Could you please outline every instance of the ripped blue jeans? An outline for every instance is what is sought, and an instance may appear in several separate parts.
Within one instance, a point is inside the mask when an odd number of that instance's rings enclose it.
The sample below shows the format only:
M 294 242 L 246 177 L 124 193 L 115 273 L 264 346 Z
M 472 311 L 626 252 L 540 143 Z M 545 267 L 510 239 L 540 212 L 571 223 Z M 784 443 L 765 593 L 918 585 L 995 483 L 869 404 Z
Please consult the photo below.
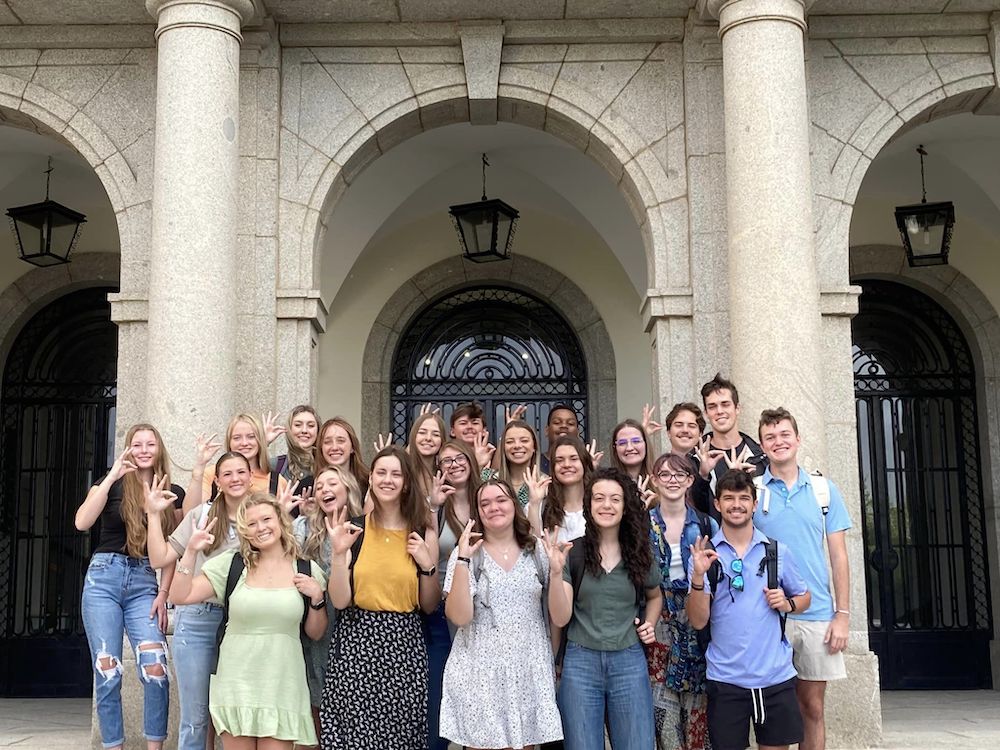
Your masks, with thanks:
M 123 633 L 127 633 L 136 657 L 138 676 L 144 692 L 144 735 L 147 740 L 164 740 L 167 734 L 169 691 L 166 641 L 157 621 L 149 615 L 159 588 L 156 576 L 147 558 L 133 558 L 119 553 L 94 553 L 87 571 L 82 595 L 82 612 L 95 674 L 94 694 L 103 747 L 123 745 L 125 740 L 121 696 Z

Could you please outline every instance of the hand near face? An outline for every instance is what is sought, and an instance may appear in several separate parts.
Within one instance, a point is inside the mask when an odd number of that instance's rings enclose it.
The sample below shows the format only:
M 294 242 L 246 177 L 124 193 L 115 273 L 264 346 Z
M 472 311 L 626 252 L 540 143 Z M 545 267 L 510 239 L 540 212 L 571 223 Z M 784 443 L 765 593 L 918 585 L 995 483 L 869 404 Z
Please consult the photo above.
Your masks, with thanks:
M 124 476 L 137 470 L 137 466 L 132 459 L 132 448 L 128 447 L 120 454 L 113 464 L 109 472 L 113 476 L 116 481 Z
M 529 505 L 536 506 L 540 505 L 547 493 L 548 488 L 551 483 L 551 477 L 544 475 L 536 466 L 531 466 L 525 473 L 525 484 L 527 485 L 529 494 Z
M 735 448 L 724 452 L 724 456 L 728 469 L 733 470 L 741 470 L 752 474 L 756 472 L 756 467 L 747 460 L 753 455 L 748 446 L 744 446 L 742 450 L 738 452 Z
M 301 505 L 304 500 L 302 496 L 294 495 L 301 482 L 297 481 L 292 485 L 285 484 L 284 487 L 280 487 L 277 494 L 277 500 L 286 513 L 291 514 L 293 510 Z
M 443 471 L 438 471 L 433 480 L 432 489 L 430 497 L 430 504 L 435 508 L 441 508 L 446 502 L 448 497 L 455 493 L 455 487 L 447 483 Z
M 496 450 L 495 446 L 489 443 L 489 433 L 485 430 L 476 437 L 474 445 L 474 451 L 477 463 L 480 469 L 487 467 L 491 464 L 492 458 Z
M 440 408 L 436 408 L 432 406 L 429 402 L 422 405 L 421 406 L 418 413 L 418 416 L 423 416 L 430 413 L 436 414 L 440 413 Z
M 188 542 L 188 548 L 200 552 L 204 551 L 215 542 L 215 536 L 212 532 L 217 523 L 218 518 L 212 518 L 205 525 L 194 530 Z
M 331 544 L 331 550 L 334 555 L 343 555 L 350 550 L 355 540 L 363 529 L 347 520 L 347 507 L 342 507 L 337 512 L 335 521 L 328 516 L 324 516 L 324 521 Z
M 417 532 L 411 532 L 407 539 L 407 551 L 414 560 L 420 570 L 427 571 L 434 567 L 435 563 L 428 544 Z
M 647 437 L 649 437 L 663 429 L 661 424 L 653 420 L 653 416 L 657 408 L 647 403 L 643 409 L 642 427 Z
M 641 497 L 647 510 L 651 509 L 657 502 L 658 497 L 655 489 L 649 487 L 650 476 L 640 476 L 637 485 Z
M 521 404 L 522 405 L 517 405 L 512 409 L 505 405 L 505 423 L 509 424 L 510 422 L 523 419 L 527 410 L 527 405 Z
M 268 445 L 286 432 L 286 427 L 277 423 L 281 415 L 280 413 L 275 413 L 267 412 L 264 416 L 263 420 L 265 441 Z
M 168 476 L 158 477 L 154 475 L 151 483 L 143 483 L 144 502 L 146 511 L 148 513 L 158 514 L 172 507 L 177 498 L 176 494 L 167 489 Z
M 725 451 L 711 448 L 710 437 L 706 435 L 700 442 L 697 447 L 697 455 L 699 462 L 699 467 L 700 473 L 703 478 L 707 478 L 714 470 L 718 463 L 726 457 Z
M 217 432 L 207 437 L 204 432 L 196 435 L 195 464 L 195 468 L 203 470 L 207 464 L 223 445 L 217 439 Z
M 473 532 L 474 521 L 471 518 L 467 523 L 458 541 L 458 554 L 460 557 L 471 558 L 479 550 L 483 543 L 482 533 Z
M 393 443 L 393 436 L 391 432 L 384 435 L 380 433 L 377 435 L 377 439 L 373 444 L 376 453 L 380 452 L 385 448 L 391 446 Z
M 595 468 L 604 457 L 604 452 L 597 450 L 597 442 L 594 438 L 587 446 L 588 454 L 589 452 Z

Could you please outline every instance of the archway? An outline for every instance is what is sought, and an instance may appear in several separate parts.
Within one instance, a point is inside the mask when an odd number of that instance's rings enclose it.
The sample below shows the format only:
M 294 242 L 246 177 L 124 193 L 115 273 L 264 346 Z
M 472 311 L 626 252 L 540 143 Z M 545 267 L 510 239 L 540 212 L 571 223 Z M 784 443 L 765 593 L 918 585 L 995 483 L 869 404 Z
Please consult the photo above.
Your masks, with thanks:
M 88 486 L 105 473 L 113 460 L 118 336 L 106 297 L 113 288 L 97 287 L 66 294 L 43 308 L 28 321 L 13 343 L 4 368 L 0 441 L 0 477 L 3 501 L 0 505 L 0 609 L 4 614 L 0 636 L 4 657 L 0 665 L 0 696 L 89 696 L 92 685 L 92 672 L 80 609 L 82 581 L 90 550 L 89 537 L 74 530 L 73 515 Z
M 855 380 L 870 644 L 879 657 L 883 688 L 981 688 L 991 686 L 989 644 L 993 633 L 979 434 L 975 368 L 971 351 L 955 320 L 934 301 L 912 288 L 891 281 L 866 280 L 853 324 Z

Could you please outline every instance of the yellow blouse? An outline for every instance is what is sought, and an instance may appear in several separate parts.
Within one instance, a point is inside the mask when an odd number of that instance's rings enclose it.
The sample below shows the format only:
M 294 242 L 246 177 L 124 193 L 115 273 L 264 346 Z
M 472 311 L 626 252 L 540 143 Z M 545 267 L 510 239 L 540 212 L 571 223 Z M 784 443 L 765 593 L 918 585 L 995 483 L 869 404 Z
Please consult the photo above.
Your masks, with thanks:
M 371 513 L 366 518 L 365 532 L 358 558 L 353 568 L 354 588 L 354 603 L 357 607 L 371 611 L 411 612 L 418 608 L 419 584 L 416 565 L 413 559 L 406 550 L 408 531 L 381 529 L 374 521 Z

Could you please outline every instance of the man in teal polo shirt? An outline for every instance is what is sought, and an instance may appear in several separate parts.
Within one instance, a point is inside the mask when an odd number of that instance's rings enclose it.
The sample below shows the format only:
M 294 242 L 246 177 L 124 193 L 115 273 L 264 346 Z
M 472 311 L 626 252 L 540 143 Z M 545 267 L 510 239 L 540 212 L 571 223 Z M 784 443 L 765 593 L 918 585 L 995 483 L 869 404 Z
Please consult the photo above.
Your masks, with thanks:
M 759 426 L 759 438 L 769 465 L 759 480 L 761 491 L 753 523 L 768 536 L 783 542 L 793 549 L 812 596 L 812 605 L 808 612 L 791 614 L 785 631 L 794 651 L 794 661 L 798 677 L 797 693 L 804 721 L 804 737 L 800 750 L 825 750 L 824 698 L 827 681 L 846 678 L 843 652 L 848 642 L 850 584 L 845 535 L 851 521 L 839 489 L 823 477 L 811 476 L 798 466 L 797 457 L 800 441 L 796 421 L 788 411 L 780 408 L 762 411 Z M 832 593 L 824 539 L 832 568 Z
M 807 610 L 811 597 L 787 546 L 777 543 L 777 588 L 768 589 L 765 563 L 767 538 L 751 524 L 757 499 L 753 479 L 743 470 L 730 470 L 717 483 L 715 505 L 721 516 L 721 528 L 710 542 L 703 536 L 692 546 L 689 564 L 689 595 L 686 606 L 691 627 L 701 629 L 711 622 L 711 640 L 706 653 L 709 703 L 708 710 L 709 733 L 713 750 L 742 750 L 748 746 L 751 721 L 761 750 L 778 750 L 802 740 L 802 721 L 795 691 L 796 675 L 790 646 L 782 633 L 782 617 L 790 612 Z M 706 574 L 712 568 L 715 592 Z M 711 566 L 717 560 L 721 569 Z

